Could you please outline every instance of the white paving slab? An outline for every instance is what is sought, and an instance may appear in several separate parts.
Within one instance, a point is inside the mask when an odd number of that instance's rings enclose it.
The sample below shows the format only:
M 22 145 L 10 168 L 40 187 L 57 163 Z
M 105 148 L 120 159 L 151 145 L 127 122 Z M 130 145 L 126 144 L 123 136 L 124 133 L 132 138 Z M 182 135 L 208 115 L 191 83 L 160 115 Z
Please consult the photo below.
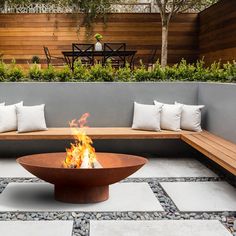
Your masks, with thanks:
M 216 177 L 217 175 L 209 169 L 202 164 L 197 160 L 193 158 L 171 158 L 167 157 L 163 158 L 156 157 L 158 158 L 150 158 L 148 163 L 138 171 L 131 176 L 129 177 L 138 178 L 159 177 Z
M 5 236 L 70 236 L 72 235 L 73 225 L 73 221 L 0 221 L 0 235 Z
M 160 183 L 166 192 L 174 202 L 180 211 L 236 211 L 236 189 L 230 185 L 226 182 L 222 181 L 223 182 L 178 182 L 172 183 L 168 182 L 164 183 Z
M 4 158 L 0 157 L 0 178 L 8 178 L 6 177 L 12 178 L 16 177 L 23 178 L 28 178 L 36 177 L 34 176 L 24 169 L 21 165 L 16 162 L 16 159 L 12 158 Z
M 222 224 L 218 221 L 213 220 L 209 221 L 197 220 L 180 220 L 176 221 L 172 220 L 150 221 L 133 221 L 127 220 L 129 221 L 90 221 L 90 236 L 152 236 L 212 236 L 232 236 Z
M 53 185 L 45 183 L 10 183 L 0 195 L 0 211 L 163 211 L 163 209 L 149 186 L 147 183 L 121 183 L 115 184 L 110 186 L 110 197 L 107 201 L 99 203 L 91 204 L 73 204 L 57 202 L 54 198 L 53 193 Z

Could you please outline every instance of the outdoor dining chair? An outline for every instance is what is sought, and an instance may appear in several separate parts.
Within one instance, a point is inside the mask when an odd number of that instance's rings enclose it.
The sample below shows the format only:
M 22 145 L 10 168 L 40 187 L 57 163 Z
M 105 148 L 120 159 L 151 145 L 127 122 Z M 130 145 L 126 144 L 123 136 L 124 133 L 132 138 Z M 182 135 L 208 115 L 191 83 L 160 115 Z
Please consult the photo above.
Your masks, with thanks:
M 90 66 L 94 64 L 94 44 L 83 44 L 73 43 L 72 46 L 73 55 L 72 58 L 72 63 L 74 66 L 74 62 L 77 60 L 80 60 L 82 64 L 84 64 Z
M 148 66 L 151 66 L 156 63 L 156 62 L 158 58 L 157 51 L 158 51 L 157 47 L 153 49 L 152 48 L 150 55 L 150 57 L 148 59 Z
M 126 43 L 104 43 L 104 53 L 103 64 L 106 64 L 108 60 L 110 61 L 112 66 L 116 68 L 123 67 L 125 67 L 126 61 L 126 57 L 123 55 L 116 52 L 119 52 L 126 51 Z M 108 52 L 110 53 L 105 53 Z
M 65 62 L 64 58 L 62 57 L 60 57 L 52 56 L 50 52 L 48 47 L 44 46 L 43 45 L 44 52 L 45 54 L 48 67 L 50 66 L 48 65 L 57 66 L 64 66 Z

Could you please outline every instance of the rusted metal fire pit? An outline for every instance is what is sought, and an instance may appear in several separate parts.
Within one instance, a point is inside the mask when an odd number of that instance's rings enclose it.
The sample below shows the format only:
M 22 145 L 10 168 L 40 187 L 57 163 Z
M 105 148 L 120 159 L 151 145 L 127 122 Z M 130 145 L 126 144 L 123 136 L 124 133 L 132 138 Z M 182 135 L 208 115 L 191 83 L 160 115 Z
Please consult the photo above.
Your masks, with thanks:
M 55 185 L 55 200 L 72 203 L 92 203 L 104 201 L 109 198 L 109 185 L 117 182 L 127 177 L 135 172 L 143 166 L 147 161 L 146 159 L 138 156 L 110 153 L 96 153 L 97 159 L 103 168 L 95 169 L 72 169 L 61 167 L 67 153 L 47 153 L 45 154 L 40 154 L 25 156 L 17 159 L 17 162 L 23 166 L 28 171 L 39 178 Z

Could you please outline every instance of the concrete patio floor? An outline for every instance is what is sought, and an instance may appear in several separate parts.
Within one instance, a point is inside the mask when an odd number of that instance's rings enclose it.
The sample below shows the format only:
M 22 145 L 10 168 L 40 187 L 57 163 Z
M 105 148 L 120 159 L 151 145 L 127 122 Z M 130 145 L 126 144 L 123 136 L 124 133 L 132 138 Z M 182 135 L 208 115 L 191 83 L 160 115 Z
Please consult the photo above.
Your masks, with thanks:
M 180 158 L 150 158 L 148 164 L 136 173 L 120 183 L 110 186 L 110 199 L 103 203 L 83 205 L 66 204 L 55 201 L 53 195 L 53 186 L 35 178 L 16 163 L 14 159 L 0 159 L 0 235 L 9 236 L 17 235 L 22 236 L 31 236 L 34 231 L 34 235 L 93 236 L 132 236 L 153 236 L 157 235 L 168 236 L 190 235 L 195 236 L 229 236 L 234 234 L 233 224 L 236 218 L 236 189 L 197 160 L 193 158 Z M 49 233 L 45 234 L 45 228 Z

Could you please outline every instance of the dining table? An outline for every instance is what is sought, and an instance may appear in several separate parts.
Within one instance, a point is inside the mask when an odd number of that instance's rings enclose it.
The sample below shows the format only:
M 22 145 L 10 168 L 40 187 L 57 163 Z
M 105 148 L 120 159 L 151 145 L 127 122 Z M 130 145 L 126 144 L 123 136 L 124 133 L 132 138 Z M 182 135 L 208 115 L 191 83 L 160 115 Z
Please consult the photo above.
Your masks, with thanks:
M 74 58 L 76 58 L 76 59 L 80 57 L 82 58 L 85 57 L 94 57 L 95 59 L 98 58 L 98 59 L 101 58 L 118 57 L 122 58 L 123 57 L 125 61 L 129 59 L 129 63 L 132 67 L 134 61 L 134 57 L 137 51 L 133 50 L 123 50 L 103 51 L 105 50 L 99 51 L 94 51 L 90 50 L 92 51 L 83 51 L 85 52 L 77 51 L 62 51 L 62 53 L 66 62 L 71 69 L 73 70 L 74 66 Z

